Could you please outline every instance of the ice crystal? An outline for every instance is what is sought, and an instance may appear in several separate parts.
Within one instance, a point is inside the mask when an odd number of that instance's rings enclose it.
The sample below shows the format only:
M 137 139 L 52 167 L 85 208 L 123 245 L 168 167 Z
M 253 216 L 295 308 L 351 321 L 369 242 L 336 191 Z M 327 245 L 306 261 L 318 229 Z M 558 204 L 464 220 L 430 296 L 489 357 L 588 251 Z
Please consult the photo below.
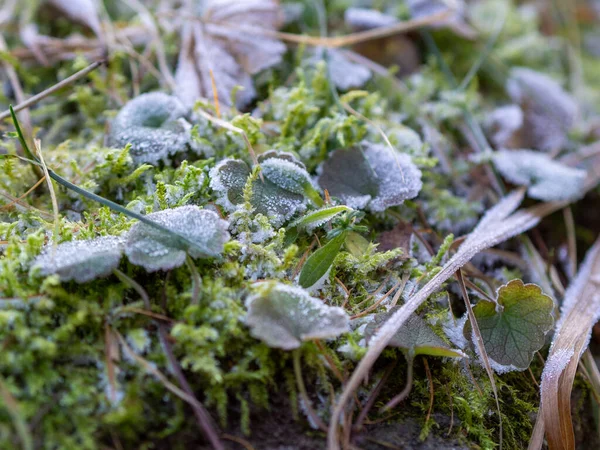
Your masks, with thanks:
M 569 167 L 551 159 L 548 155 L 528 150 L 503 150 L 494 153 L 493 160 L 496 169 L 511 183 L 528 186 L 528 195 L 533 198 L 546 201 L 574 200 L 583 196 L 586 174 L 584 170 Z
M 507 82 L 506 89 L 512 100 L 520 105 L 524 113 L 524 126 L 525 140 L 523 145 L 546 151 L 550 151 L 561 148 L 567 143 L 567 134 L 575 122 L 578 112 L 578 106 L 574 99 L 554 80 L 546 75 L 527 68 L 516 68 L 511 71 L 509 80 Z
M 116 116 L 112 123 L 109 139 L 110 145 L 117 147 L 124 147 L 128 144 L 131 144 L 130 155 L 137 165 L 144 163 L 156 164 L 172 155 L 189 149 L 191 140 L 191 125 L 185 121 L 186 108 L 177 98 L 163 93 L 155 92 L 140 95 L 127 103 Z
M 192 258 L 216 257 L 222 252 L 224 243 L 229 240 L 228 223 L 220 218 L 214 211 L 200 209 L 196 206 L 189 205 L 153 213 L 146 217 L 163 226 L 186 239 L 185 241 L 175 235 L 171 235 L 140 222 L 135 224 L 129 232 L 125 246 L 125 252 L 131 263 L 142 266 L 148 271 L 166 270 L 181 266 L 185 261 L 187 252 Z
M 119 264 L 123 251 L 123 246 L 121 238 L 112 236 L 107 236 L 89 240 L 63 242 L 54 248 L 51 244 L 47 245 L 43 251 L 34 261 L 33 268 L 39 268 L 41 275 L 58 275 L 63 282 L 73 280 L 79 283 L 83 283 L 110 274 Z
M 306 340 L 332 338 L 349 331 L 349 319 L 343 308 L 326 306 L 322 300 L 312 297 L 303 289 L 279 283 L 270 283 L 259 286 L 258 292 L 250 296 L 246 302 L 248 313 L 246 317 L 246 322 L 250 329 L 253 336 L 264 341 L 268 346 L 288 350 L 297 348 Z
M 386 208 L 402 204 L 404 200 L 416 197 L 422 187 L 421 172 L 413 163 L 409 155 L 396 152 L 385 146 L 377 144 L 364 143 L 360 146 L 349 149 L 340 149 L 333 152 L 328 160 L 323 163 L 318 181 L 321 188 L 328 190 L 331 195 L 339 198 L 348 206 L 359 209 L 366 209 L 376 212 L 384 211 Z

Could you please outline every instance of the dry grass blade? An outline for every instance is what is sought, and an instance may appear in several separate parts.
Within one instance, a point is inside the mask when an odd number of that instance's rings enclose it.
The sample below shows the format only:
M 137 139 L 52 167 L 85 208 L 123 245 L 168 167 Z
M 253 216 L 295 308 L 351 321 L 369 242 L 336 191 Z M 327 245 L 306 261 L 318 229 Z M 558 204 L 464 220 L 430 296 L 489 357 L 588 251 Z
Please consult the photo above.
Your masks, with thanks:
M 380 328 L 379 332 L 375 335 L 367 352 L 357 367 L 341 395 L 331 418 L 328 436 L 328 449 L 333 450 L 340 450 L 337 434 L 337 425 L 342 414 L 353 393 L 367 375 L 369 371 L 391 338 L 417 308 L 447 280 L 458 270 L 470 261 L 476 254 L 485 249 L 493 246 L 532 228 L 538 224 L 541 218 L 564 207 L 564 202 L 544 203 L 510 214 L 523 198 L 523 191 L 519 190 L 507 196 L 488 212 L 450 260 L 445 264 L 441 271 L 437 274 L 414 295 Z
M 589 251 L 577 276 L 565 294 L 560 319 L 557 324 L 556 332 L 542 376 L 541 391 L 541 404 L 533 435 L 529 446 L 529 450 L 540 449 L 543 443 L 544 429 L 550 449 L 575 449 L 574 433 L 571 416 L 570 398 L 573 382 L 581 355 L 588 346 L 592 328 L 597 320 L 600 307 L 600 238 Z
M 41 163 L 48 186 L 52 203 L 54 219 L 53 251 L 55 251 L 58 242 L 60 231 L 60 224 L 59 209 L 56 195 L 54 189 L 52 181 L 49 174 L 48 169 L 45 163 L 42 152 L 41 147 L 41 141 L 37 139 L 34 139 L 34 143 L 37 155 Z

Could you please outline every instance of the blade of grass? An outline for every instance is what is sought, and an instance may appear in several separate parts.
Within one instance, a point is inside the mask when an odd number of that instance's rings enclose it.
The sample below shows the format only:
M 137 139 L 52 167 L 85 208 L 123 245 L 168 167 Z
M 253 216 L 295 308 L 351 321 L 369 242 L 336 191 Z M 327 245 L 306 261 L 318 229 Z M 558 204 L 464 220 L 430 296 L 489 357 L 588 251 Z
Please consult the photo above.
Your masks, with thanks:
M 574 434 L 571 416 L 570 396 L 580 357 L 588 345 L 592 328 L 598 319 L 600 308 L 600 244 L 600 237 L 589 251 L 577 275 L 565 295 L 560 318 L 557 324 L 556 331 L 542 376 L 541 389 L 541 404 L 529 449 L 534 450 L 542 448 L 544 431 L 550 449 L 570 449 L 575 448 Z
M 54 235 L 52 240 L 53 244 L 53 255 L 55 251 L 57 246 L 60 233 L 60 224 L 59 209 L 56 195 L 52 181 L 49 175 L 47 167 L 44 160 L 41 148 L 41 141 L 37 139 L 34 139 L 34 145 L 41 164 L 44 172 L 45 178 L 47 182 L 52 204 L 54 217 Z

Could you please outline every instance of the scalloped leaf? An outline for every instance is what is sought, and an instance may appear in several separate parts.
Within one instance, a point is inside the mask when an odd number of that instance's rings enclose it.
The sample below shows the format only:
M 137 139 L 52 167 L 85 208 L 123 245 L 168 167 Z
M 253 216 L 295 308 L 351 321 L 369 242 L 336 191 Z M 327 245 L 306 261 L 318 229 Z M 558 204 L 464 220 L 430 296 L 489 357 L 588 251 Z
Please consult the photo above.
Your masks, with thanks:
M 191 149 L 191 126 L 185 119 L 187 110 L 177 98 L 160 92 L 155 92 L 140 95 L 127 103 L 119 112 L 112 123 L 108 142 L 112 146 L 121 148 L 131 144 L 130 154 L 135 164 L 149 163 L 155 165 L 173 155 Z
M 288 350 L 297 348 L 306 340 L 333 338 L 349 330 L 349 317 L 342 308 L 327 306 L 319 299 L 312 297 L 304 289 L 279 283 L 272 283 L 261 283 L 257 292 L 249 297 L 246 302 L 248 313 L 245 320 L 250 329 L 251 335 L 265 342 L 268 346 Z
M 578 113 L 578 106 L 574 98 L 570 95 L 554 80 L 546 75 L 527 68 L 513 68 L 506 85 L 506 90 L 513 101 L 521 106 L 524 114 L 524 121 L 523 125 L 525 145 L 530 147 L 546 151 L 551 151 L 562 148 L 567 143 L 567 133 L 575 123 Z
M 255 212 L 267 216 L 275 226 L 279 226 L 295 214 L 305 209 L 305 197 L 303 193 L 308 188 L 312 189 L 312 184 L 308 174 L 301 163 L 295 160 L 292 155 L 285 153 L 267 152 L 266 156 L 259 157 L 259 162 L 264 171 L 264 180 L 257 179 L 252 184 L 252 195 L 250 200 Z M 250 167 L 244 161 L 229 159 L 225 159 L 212 169 L 210 173 L 211 180 L 210 185 L 218 196 L 217 203 L 224 207 L 227 211 L 232 212 L 244 203 L 244 188 L 251 173 Z
M 513 370 L 524 370 L 528 368 L 535 352 L 541 349 L 545 342 L 545 336 L 552 328 L 554 324 L 553 310 L 555 305 L 553 300 L 542 292 L 541 288 L 534 284 L 524 284 L 520 279 L 516 279 L 498 288 L 496 302 L 481 300 L 472 308 L 491 364 L 496 372 L 501 373 Z
M 424 355 L 444 357 L 465 358 L 466 356 L 463 352 L 457 349 L 453 349 L 441 338 L 434 332 L 424 319 L 413 313 L 394 335 L 388 344 L 388 346 L 400 348 L 407 352 L 412 357 L 419 355 Z M 396 305 L 387 312 L 375 315 L 373 319 L 365 329 L 365 336 L 367 341 L 376 334 L 379 329 L 400 307 Z
M 494 153 L 493 160 L 496 169 L 511 183 L 528 186 L 528 195 L 533 198 L 545 201 L 570 201 L 578 199 L 584 195 L 585 188 L 586 171 L 569 167 L 551 159 L 548 155 L 530 150 L 503 150 Z
M 421 172 L 413 163 L 409 155 L 392 151 L 390 148 L 378 144 L 364 143 L 360 146 L 347 149 L 341 149 L 334 151 L 321 167 L 321 171 L 318 182 L 322 189 L 327 189 L 331 195 L 340 198 L 344 204 L 357 209 L 367 209 L 374 212 L 380 212 L 389 207 L 402 204 L 404 200 L 413 198 L 417 196 L 422 187 Z
M 181 266 L 185 261 L 187 253 L 194 258 L 218 257 L 221 253 L 224 245 L 229 239 L 228 223 L 220 218 L 215 212 L 189 205 L 150 214 L 148 218 L 187 239 L 192 245 L 140 222 L 136 223 L 129 232 L 125 246 L 125 253 L 132 264 L 140 265 L 150 272 L 161 270 L 167 270 Z
M 39 269 L 41 274 L 46 276 L 57 274 L 63 282 L 73 280 L 79 283 L 87 282 L 110 274 L 119 265 L 123 252 L 123 239 L 115 236 L 106 236 L 90 240 L 86 240 L 63 242 L 55 248 L 51 245 L 47 245 L 42 252 L 34 261 L 32 267 Z

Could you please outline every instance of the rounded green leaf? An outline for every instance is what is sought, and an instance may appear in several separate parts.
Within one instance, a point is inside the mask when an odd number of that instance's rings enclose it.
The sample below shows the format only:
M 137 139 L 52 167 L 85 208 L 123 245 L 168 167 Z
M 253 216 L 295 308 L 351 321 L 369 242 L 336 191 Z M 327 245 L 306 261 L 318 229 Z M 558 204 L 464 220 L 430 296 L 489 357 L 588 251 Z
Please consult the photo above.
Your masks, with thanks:
M 187 239 L 193 246 L 182 240 L 140 222 L 136 223 L 129 232 L 125 247 L 125 253 L 132 264 L 143 266 L 147 271 L 166 270 L 181 266 L 185 261 L 187 253 L 193 258 L 216 257 L 222 252 L 224 244 L 229 240 L 228 223 L 222 219 L 213 211 L 201 209 L 197 206 L 189 205 L 158 212 L 148 215 L 148 218 Z
M 529 367 L 534 353 L 542 348 L 545 342 L 545 336 L 552 329 L 554 322 L 553 312 L 554 308 L 553 299 L 543 293 L 540 287 L 534 284 L 525 284 L 516 278 L 498 289 L 496 302 L 486 301 L 480 301 L 472 308 L 487 352 L 494 368 L 498 373 L 514 370 L 523 370 Z
M 271 347 L 289 350 L 300 347 L 303 341 L 318 339 L 332 338 L 349 331 L 349 319 L 343 308 L 326 306 L 320 299 L 312 297 L 304 289 L 279 283 L 260 283 L 257 292 L 249 297 L 246 302 L 248 309 L 246 321 L 252 335 L 261 340 Z
M 390 341 L 388 346 L 400 348 L 406 351 L 414 357 L 419 354 L 433 356 L 462 358 L 467 357 L 463 352 L 457 349 L 453 349 L 440 338 L 420 316 L 413 314 L 407 320 Z M 367 341 L 376 334 L 378 330 L 399 307 L 398 305 L 385 313 L 377 314 L 374 318 L 367 326 L 365 330 L 365 334 Z
M 86 240 L 63 242 L 55 248 L 51 245 L 47 245 L 41 254 L 34 260 L 33 268 L 39 268 L 41 275 L 58 275 L 63 282 L 73 280 L 79 283 L 83 283 L 110 274 L 119 264 L 123 251 L 123 243 L 121 237 L 111 236 L 106 236 L 90 240 Z

